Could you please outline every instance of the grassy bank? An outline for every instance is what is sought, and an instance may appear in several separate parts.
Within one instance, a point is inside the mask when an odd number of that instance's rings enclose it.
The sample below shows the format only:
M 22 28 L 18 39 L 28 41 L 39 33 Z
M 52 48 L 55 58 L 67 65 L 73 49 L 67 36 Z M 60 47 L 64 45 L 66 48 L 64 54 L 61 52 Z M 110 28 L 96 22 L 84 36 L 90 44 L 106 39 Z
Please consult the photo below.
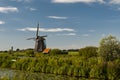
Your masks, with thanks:
M 45 73 L 49 73 L 61 75 L 66 75 L 75 77 L 79 77 L 92 78 L 105 79 L 107 77 L 108 79 L 115 80 L 120 78 L 120 71 L 119 73 L 120 67 L 120 59 L 117 59 L 113 61 L 107 61 L 107 65 L 101 57 L 90 57 L 88 58 L 83 56 L 75 55 L 48 55 L 38 54 L 37 57 L 30 57 L 18 58 L 18 55 L 14 54 L 1 53 L 0 56 L 0 67 L 5 68 L 10 68 L 12 69 L 26 71 L 31 72 L 35 72 L 39 73 L 40 72 Z M 15 60 L 17 61 L 14 61 Z

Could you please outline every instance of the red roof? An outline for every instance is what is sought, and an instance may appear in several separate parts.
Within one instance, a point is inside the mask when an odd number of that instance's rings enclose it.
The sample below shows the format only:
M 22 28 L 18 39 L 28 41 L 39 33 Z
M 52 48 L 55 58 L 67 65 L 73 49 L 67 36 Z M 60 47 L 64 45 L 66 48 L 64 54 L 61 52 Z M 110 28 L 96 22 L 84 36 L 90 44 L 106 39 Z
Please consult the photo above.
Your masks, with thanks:
M 45 48 L 47 49 L 44 49 L 43 53 L 49 53 L 51 49 L 49 48 Z

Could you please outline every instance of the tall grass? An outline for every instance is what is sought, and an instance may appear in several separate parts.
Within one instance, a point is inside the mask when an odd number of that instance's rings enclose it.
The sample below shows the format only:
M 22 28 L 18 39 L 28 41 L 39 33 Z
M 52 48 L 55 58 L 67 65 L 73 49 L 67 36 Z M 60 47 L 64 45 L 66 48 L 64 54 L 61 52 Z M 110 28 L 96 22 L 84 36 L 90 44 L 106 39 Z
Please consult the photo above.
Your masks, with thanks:
M 119 79 L 120 77 L 120 71 L 119 73 L 120 67 L 119 69 L 120 63 L 120 59 L 114 60 L 116 61 L 108 62 L 107 61 L 107 66 L 105 66 L 104 61 L 101 57 L 97 57 L 93 56 L 94 57 L 87 58 L 83 56 L 65 55 L 41 55 L 38 57 L 32 57 L 20 58 L 16 58 L 15 55 L 13 56 L 10 54 L 0 54 L 0 67 L 6 68 L 10 68 L 18 70 L 26 71 L 31 72 L 35 72 L 39 73 L 40 72 L 45 73 L 49 73 L 63 75 L 73 76 L 78 77 L 95 78 L 101 79 L 105 79 L 105 78 L 107 74 L 108 79 L 113 79 L 111 80 Z M 17 61 L 15 62 L 11 61 L 12 59 L 16 59 Z

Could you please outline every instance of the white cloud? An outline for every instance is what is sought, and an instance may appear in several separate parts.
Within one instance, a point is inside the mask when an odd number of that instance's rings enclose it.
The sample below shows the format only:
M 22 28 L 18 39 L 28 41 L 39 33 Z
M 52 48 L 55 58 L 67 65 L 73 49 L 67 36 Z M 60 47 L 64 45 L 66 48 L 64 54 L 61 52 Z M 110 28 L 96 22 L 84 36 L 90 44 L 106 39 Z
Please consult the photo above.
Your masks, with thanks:
M 89 30 L 89 32 L 95 32 L 95 30 Z
M 104 3 L 104 0 L 52 0 L 53 3 L 76 3 L 80 2 L 85 3 L 91 3 L 95 2 Z
M 97 2 L 103 3 L 107 3 L 103 0 L 97 0 Z
M 29 8 L 30 11 L 34 11 L 38 9 L 33 8 Z
M 57 16 L 47 16 L 48 18 L 57 19 L 67 19 L 67 17 L 63 17 Z
M 5 24 L 5 22 L 0 20 L 0 24 Z
M 12 0 L 10 1 L 22 2 L 31 2 L 33 0 Z
M 0 13 L 4 13 L 13 12 L 18 12 L 19 11 L 18 8 L 14 7 L 0 7 Z
M 43 32 L 61 32 L 65 31 L 70 32 L 74 32 L 75 30 L 74 29 L 66 28 L 52 28 L 50 29 L 40 28 L 40 31 Z M 38 29 L 36 28 L 25 28 L 21 29 L 17 29 L 20 31 L 36 31 Z
M 67 34 L 63 34 L 66 35 L 71 36 L 75 36 L 77 34 L 75 33 L 69 33 Z
M 31 7 L 24 7 L 28 10 L 31 11 L 36 11 L 38 9 Z
M 110 2 L 108 3 L 113 4 L 120 4 L 120 0 L 110 0 Z
M 57 36 L 75 36 L 77 34 L 75 33 L 70 33 L 66 34 L 57 34 Z
M 87 34 L 83 34 L 82 36 L 85 37 L 89 37 L 91 35 Z

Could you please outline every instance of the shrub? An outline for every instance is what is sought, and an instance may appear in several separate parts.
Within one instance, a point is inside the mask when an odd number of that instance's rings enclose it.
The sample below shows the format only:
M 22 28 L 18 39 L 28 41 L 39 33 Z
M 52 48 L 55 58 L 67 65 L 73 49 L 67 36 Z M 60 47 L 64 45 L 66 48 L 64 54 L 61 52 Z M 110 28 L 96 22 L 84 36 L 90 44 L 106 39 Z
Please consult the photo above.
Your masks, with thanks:
M 79 55 L 82 56 L 89 58 L 90 57 L 97 56 L 97 49 L 99 48 L 95 47 L 84 47 L 86 48 L 81 48 L 79 51 Z
M 63 52 L 59 49 L 53 49 L 50 51 L 50 55 L 54 55 L 61 54 Z

